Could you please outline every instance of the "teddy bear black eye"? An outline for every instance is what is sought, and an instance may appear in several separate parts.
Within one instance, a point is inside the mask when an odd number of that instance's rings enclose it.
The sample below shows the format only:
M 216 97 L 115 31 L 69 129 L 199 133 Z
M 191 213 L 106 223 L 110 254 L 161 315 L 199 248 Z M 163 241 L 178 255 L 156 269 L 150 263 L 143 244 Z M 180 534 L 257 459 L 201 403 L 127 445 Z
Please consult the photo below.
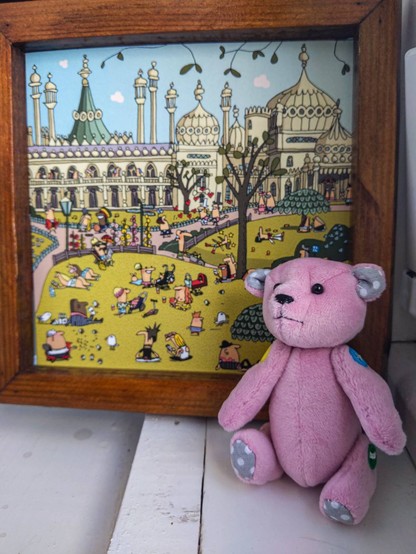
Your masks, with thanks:
M 311 288 L 311 292 L 314 294 L 320 295 L 321 294 L 324 292 L 324 288 L 322 284 L 316 283 Z

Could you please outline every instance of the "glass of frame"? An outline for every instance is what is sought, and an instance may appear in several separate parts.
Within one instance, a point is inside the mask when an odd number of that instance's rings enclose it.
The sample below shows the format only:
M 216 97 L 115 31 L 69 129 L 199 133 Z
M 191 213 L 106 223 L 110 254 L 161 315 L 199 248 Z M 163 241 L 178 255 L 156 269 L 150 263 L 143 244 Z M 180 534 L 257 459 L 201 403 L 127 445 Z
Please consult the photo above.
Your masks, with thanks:
M 260 358 L 268 343 L 259 305 L 244 292 L 243 278 L 253 267 L 267 267 L 293 256 L 314 255 L 352 262 L 369 261 L 380 264 L 391 276 L 393 256 L 397 73 L 396 24 L 399 10 L 397 1 L 348 2 L 340 14 L 335 2 L 291 3 L 289 9 L 280 2 L 265 1 L 261 9 L 239 2 L 226 14 L 211 0 L 199 7 L 184 1 L 172 14 L 171 7 L 126 1 L 120 13 L 107 1 L 72 2 L 68 9 L 43 0 L 5 6 L 0 22 L 2 97 L 0 102 L 3 125 L 0 165 L 3 177 L 3 234 L 0 245 L 3 291 L 0 366 L 2 402 L 130 410 L 191 415 L 213 415 L 244 370 Z M 366 327 L 355 343 L 373 366 L 382 370 L 390 326 L 390 293 L 369 309 Z

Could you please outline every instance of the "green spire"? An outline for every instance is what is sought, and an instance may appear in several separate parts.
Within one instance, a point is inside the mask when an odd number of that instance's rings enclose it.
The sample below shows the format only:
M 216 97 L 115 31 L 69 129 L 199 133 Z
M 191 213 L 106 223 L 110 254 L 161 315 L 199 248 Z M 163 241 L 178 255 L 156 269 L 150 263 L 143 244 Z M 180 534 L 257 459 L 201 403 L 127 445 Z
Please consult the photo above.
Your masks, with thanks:
M 89 145 L 94 141 L 100 143 L 103 139 L 106 143 L 110 140 L 111 135 L 102 120 L 102 111 L 96 108 L 89 85 L 88 78 L 91 72 L 88 66 L 88 58 L 84 54 L 83 63 L 83 67 L 78 74 L 82 77 L 82 87 L 78 110 L 73 112 L 74 124 L 69 136 L 69 141 L 72 142 L 75 138 L 80 145 L 86 141 Z

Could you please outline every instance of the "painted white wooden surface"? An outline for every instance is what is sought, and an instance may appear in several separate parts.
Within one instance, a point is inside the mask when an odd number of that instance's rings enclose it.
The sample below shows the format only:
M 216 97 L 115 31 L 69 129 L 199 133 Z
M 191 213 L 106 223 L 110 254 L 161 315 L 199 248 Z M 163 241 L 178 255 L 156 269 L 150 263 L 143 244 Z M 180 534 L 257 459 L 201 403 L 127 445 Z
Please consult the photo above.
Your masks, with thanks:
M 143 419 L 142 415 L 111 412 L 10 406 L 0 405 L 0 554 L 102 554 L 106 552 L 112 533 L 129 473 Z
M 394 554 L 414 554 L 416 549 L 416 473 L 407 454 L 397 457 L 379 456 L 379 483 L 369 514 L 362 524 L 356 527 L 345 527 L 325 519 L 320 513 L 318 507 L 319 489 L 302 489 L 287 478 L 260 487 L 248 486 L 236 479 L 229 463 L 229 434 L 220 429 L 216 421 L 209 421 L 207 431 L 207 438 L 200 554 Z
M 117 523 L 108 554 L 198 554 L 201 500 L 203 477 L 206 428 L 206 420 L 200 419 L 146 416 L 136 454 Z

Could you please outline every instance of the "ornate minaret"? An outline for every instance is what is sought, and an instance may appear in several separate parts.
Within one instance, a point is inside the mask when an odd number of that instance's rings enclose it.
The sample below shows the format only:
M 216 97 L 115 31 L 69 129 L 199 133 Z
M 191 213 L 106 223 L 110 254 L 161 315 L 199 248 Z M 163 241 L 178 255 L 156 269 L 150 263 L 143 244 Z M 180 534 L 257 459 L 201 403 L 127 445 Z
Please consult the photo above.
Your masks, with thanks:
M 225 145 L 229 143 L 229 114 L 231 107 L 231 103 L 232 91 L 229 87 L 228 81 L 226 82 L 224 88 L 221 93 L 221 108 L 223 112 L 223 131 L 222 144 Z
M 54 110 L 56 106 L 57 102 L 57 92 L 58 90 L 55 84 L 51 81 L 52 75 L 50 72 L 48 75 L 48 81 L 45 85 L 44 91 L 45 99 L 44 103 L 48 111 L 49 139 L 55 141 L 56 137 L 55 127 Z
M 175 133 L 174 114 L 176 110 L 176 100 L 178 96 L 177 91 L 173 88 L 175 83 L 171 83 L 170 88 L 165 96 L 166 102 L 166 108 L 169 114 L 169 141 L 171 145 L 175 142 Z
M 152 63 L 152 68 L 148 70 L 149 88 L 150 94 L 151 112 L 150 143 L 153 144 L 157 143 L 157 112 L 156 97 L 157 93 L 159 76 L 159 72 L 155 68 L 157 64 L 154 60 Z
M 33 101 L 34 113 L 34 125 L 35 129 L 34 144 L 37 145 L 41 145 L 42 141 L 41 132 L 40 103 L 40 98 L 41 94 L 40 92 L 41 80 L 40 76 L 37 72 L 37 65 L 32 65 L 33 72 L 30 77 L 29 85 L 32 89 L 31 97 Z
M 146 98 L 146 92 L 147 80 L 142 77 L 143 73 L 142 69 L 139 69 L 138 76 L 135 80 L 134 84 L 135 92 L 135 100 L 138 106 L 137 123 L 137 143 L 142 145 L 145 141 L 144 132 L 144 105 Z

